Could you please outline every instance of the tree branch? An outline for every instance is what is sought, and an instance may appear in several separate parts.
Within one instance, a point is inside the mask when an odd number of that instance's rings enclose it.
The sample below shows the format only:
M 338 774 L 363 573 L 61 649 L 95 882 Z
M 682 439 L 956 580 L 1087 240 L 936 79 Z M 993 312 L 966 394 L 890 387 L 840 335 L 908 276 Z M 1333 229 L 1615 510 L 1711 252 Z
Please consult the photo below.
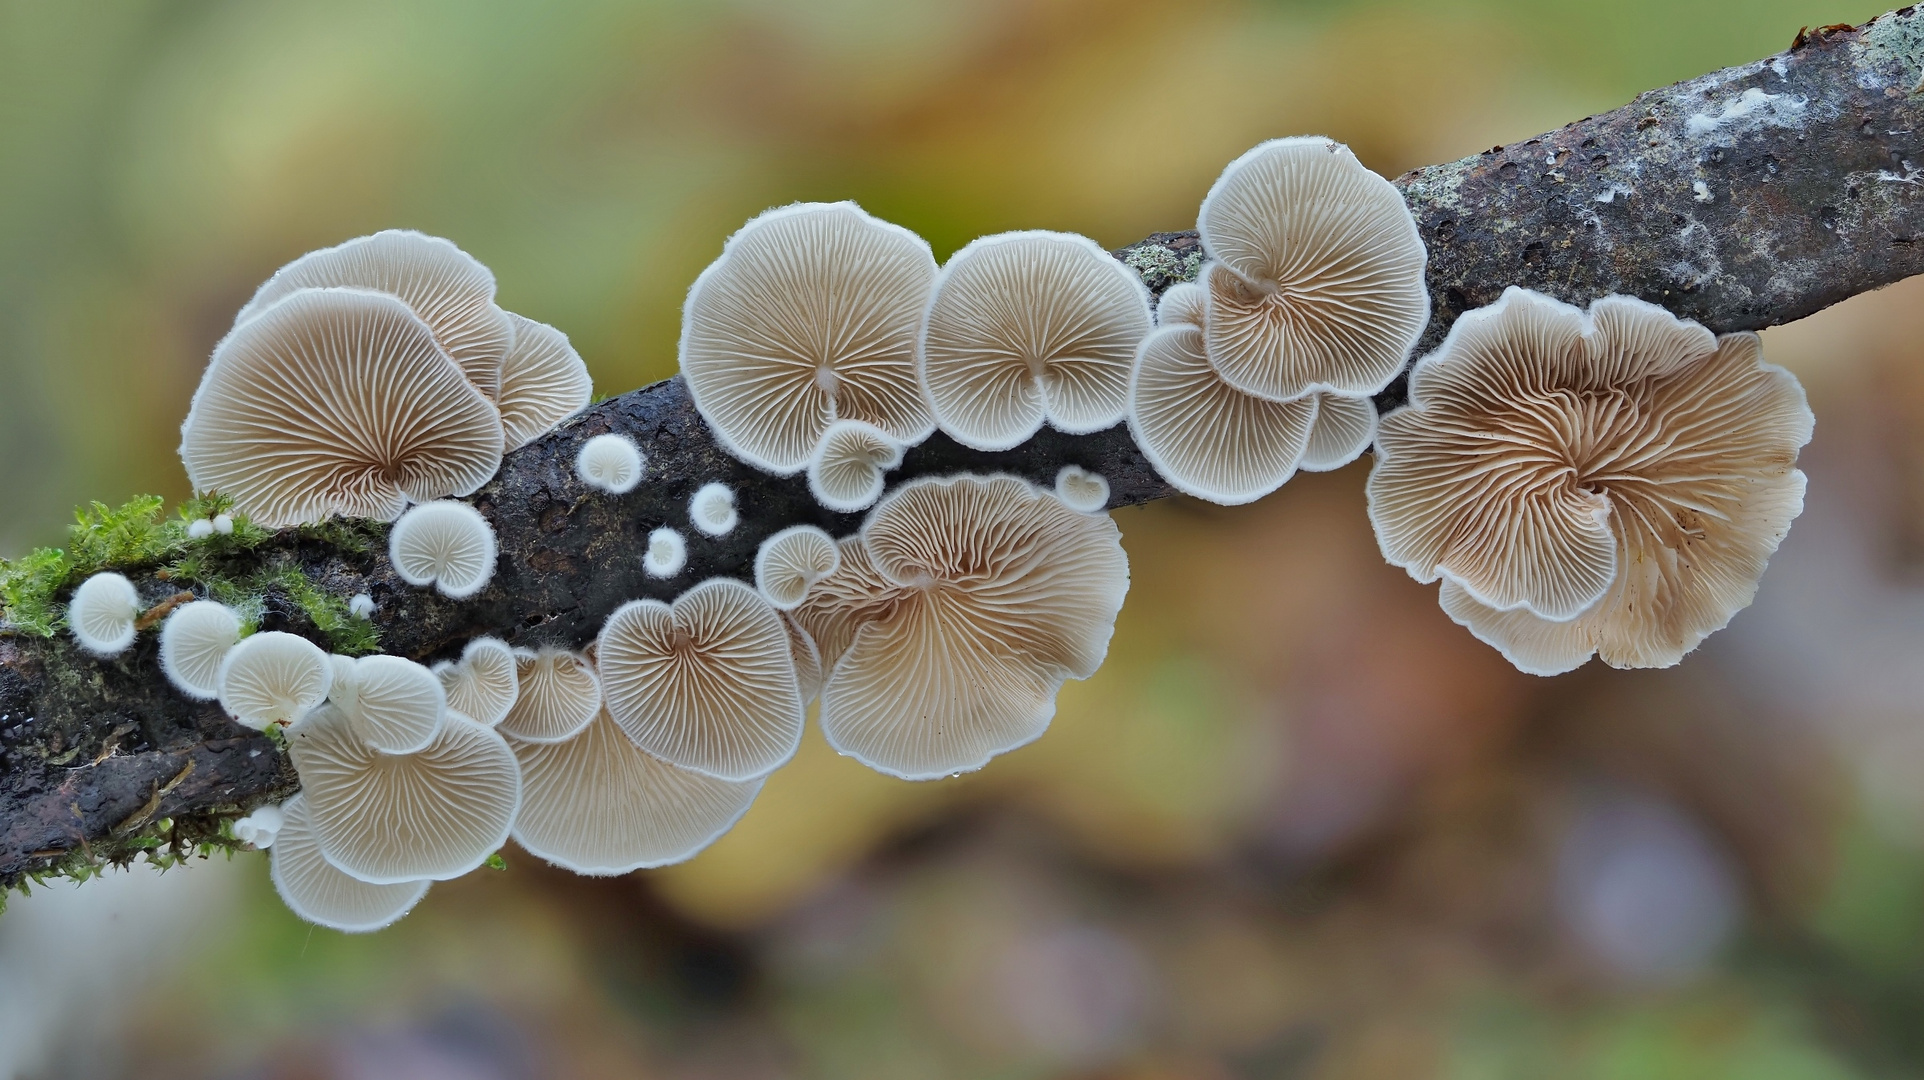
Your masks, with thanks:
M 1924 270 L 1924 13 L 1907 8 L 1860 28 L 1802 34 L 1789 53 L 1642 95 L 1625 107 L 1528 141 L 1399 178 L 1427 245 L 1434 316 L 1420 347 L 1433 347 L 1459 315 L 1521 284 L 1581 305 L 1609 292 L 1640 296 L 1721 332 L 1774 326 Z M 263 583 L 264 625 L 327 640 L 302 592 L 375 597 L 382 651 L 427 661 L 453 655 L 469 637 L 490 633 L 516 644 L 586 645 L 615 606 L 638 597 L 668 598 L 714 574 L 749 580 L 759 540 L 787 525 L 811 521 L 843 536 L 861 519 L 820 509 L 801 478 L 775 479 L 735 461 L 716 446 L 678 377 L 598 404 L 507 459 L 498 477 L 473 498 L 497 529 L 501 556 L 493 583 L 477 598 L 456 602 L 400 582 L 385 559 L 385 527 L 363 523 L 283 532 L 258 545 L 208 558 L 204 574 Z M 153 633 L 112 661 L 86 657 L 64 636 L 43 638 L 15 629 L 0 631 L 0 884 L 49 869 L 72 870 L 168 844 L 178 853 L 217 836 L 219 822 L 298 786 L 275 741 L 232 724 L 215 704 L 187 701 L 160 674 Z M 1048 485 L 1061 465 L 1078 464 L 1109 479 L 1114 507 L 1171 495 L 1121 427 L 1081 438 L 1049 431 L 1005 454 L 971 452 L 938 435 L 911 451 L 891 481 L 958 472 L 1009 472 Z M 589 492 L 573 475 L 572 458 L 584 439 L 610 430 L 634 436 L 649 458 L 643 483 L 626 497 Z M 1194 233 L 1166 233 L 1116 252 L 1157 291 L 1194 276 L 1201 252 Z M 737 490 L 742 523 L 713 541 L 687 528 L 686 502 L 698 486 L 718 479 Z M 666 522 L 690 535 L 689 566 L 671 582 L 646 577 L 639 558 L 649 531 Z M 124 567 L 151 605 L 183 587 L 159 566 Z

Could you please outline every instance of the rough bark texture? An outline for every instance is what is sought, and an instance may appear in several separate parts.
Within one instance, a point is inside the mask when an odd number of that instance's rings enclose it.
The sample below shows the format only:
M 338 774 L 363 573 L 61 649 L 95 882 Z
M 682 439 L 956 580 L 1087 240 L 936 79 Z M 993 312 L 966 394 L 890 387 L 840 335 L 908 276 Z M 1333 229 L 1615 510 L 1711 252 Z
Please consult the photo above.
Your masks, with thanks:
M 1399 178 L 1428 246 L 1434 315 L 1421 348 L 1434 347 L 1460 313 L 1495 300 L 1507 285 L 1524 285 L 1579 304 L 1612 292 L 1643 297 L 1722 333 L 1785 323 L 1924 269 L 1924 13 L 1907 8 L 1865 26 L 1801 34 L 1789 53 L 1646 94 L 1623 108 L 1528 141 Z M 514 643 L 586 644 L 613 607 L 640 596 L 667 598 L 712 575 L 752 579 L 752 558 L 761 538 L 786 525 L 812 521 L 839 535 L 853 531 L 860 517 L 822 511 L 799 478 L 770 478 L 730 458 L 713 442 L 678 377 L 599 404 L 507 459 L 499 476 L 474 498 L 497 528 L 501 556 L 495 579 L 480 596 L 460 603 L 401 583 L 386 562 L 383 527 L 355 526 L 329 538 L 291 532 L 229 558 L 237 575 L 269 563 L 295 568 L 334 596 L 373 595 L 384 651 L 428 661 L 454 654 L 469 637 L 490 633 Z M 154 633 L 112 661 L 83 656 L 65 636 L 47 639 L 0 629 L 0 884 L 74 860 L 123 859 L 160 841 L 180 847 L 213 836 L 222 819 L 294 791 L 297 781 L 274 741 L 231 724 L 216 705 L 185 700 L 160 675 Z M 1006 454 L 969 452 L 939 435 L 912 451 L 891 481 L 964 471 L 1014 473 L 1046 484 L 1068 463 L 1108 477 L 1115 507 L 1171 495 L 1121 427 L 1082 438 L 1048 432 Z M 591 493 L 573 476 L 572 459 L 584 439 L 609 430 L 633 435 L 649 457 L 643 484 L 623 498 Z M 1117 252 L 1156 290 L 1194 276 L 1201 253 L 1194 233 L 1164 233 Z M 720 479 L 738 492 L 742 523 L 714 540 L 689 529 L 685 504 L 697 486 Z M 669 582 L 646 577 L 639 558 L 649 530 L 665 523 L 682 529 L 690 541 L 689 567 Z M 321 636 L 296 603 L 270 588 L 263 627 Z M 150 567 L 125 568 L 151 604 L 179 591 Z

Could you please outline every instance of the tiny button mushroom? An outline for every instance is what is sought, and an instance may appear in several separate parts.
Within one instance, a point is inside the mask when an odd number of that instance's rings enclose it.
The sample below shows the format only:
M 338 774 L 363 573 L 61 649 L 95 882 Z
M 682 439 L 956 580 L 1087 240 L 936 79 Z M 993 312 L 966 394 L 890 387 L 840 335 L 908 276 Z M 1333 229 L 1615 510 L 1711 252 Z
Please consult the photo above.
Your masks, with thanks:
M 834 573 L 839 565 L 839 550 L 834 539 L 818 527 L 798 524 L 769 536 L 759 547 L 754 566 L 756 585 L 764 597 L 778 610 L 788 610 L 800 603 L 814 583 Z
M 267 804 L 258 807 L 249 814 L 233 821 L 231 828 L 234 839 L 258 849 L 264 850 L 273 847 L 285 821 L 285 815 L 279 806 Z
M 142 610 L 139 592 L 126 577 L 118 573 L 106 572 L 92 575 L 76 587 L 68 606 L 68 624 L 76 643 L 87 652 L 102 657 L 117 655 L 131 646 L 137 634 L 136 623 Z
M 358 593 L 350 597 L 348 604 L 350 615 L 355 618 L 368 621 L 379 608 L 369 593 Z
M 186 535 L 192 539 L 205 539 L 213 535 L 214 531 L 213 521 L 202 518 L 189 522 L 186 527 Z
M 270 631 L 252 634 L 226 652 L 220 670 L 220 702 L 241 724 L 262 730 L 274 725 L 297 724 L 328 696 L 333 670 L 328 654 L 304 638 L 284 632 Z
M 712 482 L 702 486 L 691 498 L 689 505 L 689 518 L 699 532 L 712 537 L 722 536 L 733 530 L 739 520 L 734 492 L 728 485 L 718 482 Z
M 585 441 L 578 452 L 575 461 L 576 476 L 587 486 L 615 495 L 627 494 L 639 484 L 646 460 L 632 439 L 625 435 L 610 433 L 595 436 Z
M 221 535 L 230 535 L 234 532 L 235 524 L 233 517 L 226 513 L 219 513 L 213 518 L 211 524 L 214 532 Z
M 602 701 L 602 691 L 591 666 L 580 655 L 548 646 L 535 650 L 515 650 L 518 695 L 497 728 L 522 742 L 558 742 L 573 736 L 592 720 Z
M 687 561 L 687 549 L 685 539 L 680 532 L 670 527 L 662 526 L 651 531 L 643 558 L 644 570 L 649 576 L 660 579 L 671 578 L 680 573 Z
M 1068 465 L 1059 470 L 1056 477 L 1054 488 L 1056 494 L 1069 508 L 1088 513 L 1101 512 L 1106 506 L 1110 493 L 1109 483 L 1102 475 L 1085 470 L 1078 466 Z
M 808 468 L 808 482 L 811 493 L 823 507 L 840 512 L 851 512 L 867 509 L 881 496 L 885 486 L 884 472 L 901 465 L 904 447 L 878 428 L 858 421 L 838 421 L 827 429 Z
M 497 401 L 504 430 L 504 449 L 518 449 L 554 428 L 560 422 L 586 406 L 592 395 L 592 381 L 586 367 L 564 333 L 551 326 L 511 313 L 506 314 L 514 329 L 513 342 L 502 363 Z
M 168 679 L 182 693 L 197 700 L 213 700 L 219 696 L 221 664 L 226 655 L 240 640 L 241 622 L 237 612 L 219 602 L 200 600 L 181 605 L 168 615 L 160 630 L 159 662 Z
M 492 576 L 496 560 L 495 533 L 481 512 L 464 502 L 442 500 L 411 507 L 391 528 L 389 554 L 396 571 L 407 583 L 417 586 L 433 585 L 441 594 L 458 600 L 480 593 Z
M 358 880 L 329 863 L 323 855 L 315 837 L 305 795 L 298 794 L 283 805 L 284 823 L 270 854 L 270 878 L 286 906 L 305 921 L 344 932 L 361 933 L 381 929 L 407 914 L 425 895 L 431 884 L 425 880 L 379 885 Z
M 519 677 L 514 653 L 506 644 L 493 637 L 480 637 L 467 644 L 458 663 L 443 661 L 433 668 L 446 691 L 448 708 L 489 726 L 498 725 L 506 716 L 519 696 Z

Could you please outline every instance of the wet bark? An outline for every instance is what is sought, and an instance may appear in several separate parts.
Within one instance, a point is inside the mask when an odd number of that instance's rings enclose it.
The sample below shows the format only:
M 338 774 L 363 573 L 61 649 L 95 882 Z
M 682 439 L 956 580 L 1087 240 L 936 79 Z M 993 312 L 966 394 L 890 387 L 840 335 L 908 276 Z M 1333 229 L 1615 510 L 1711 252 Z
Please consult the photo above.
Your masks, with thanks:
M 1398 178 L 1427 243 L 1434 315 L 1421 348 L 1434 347 L 1460 313 L 1495 300 L 1508 285 L 1528 286 L 1580 305 L 1610 292 L 1640 296 L 1720 332 L 1775 326 L 1924 270 L 1924 11 L 1904 9 L 1864 26 L 1803 33 L 1788 53 L 1642 95 L 1625 107 L 1531 140 Z M 732 459 L 714 443 L 678 377 L 602 402 L 507 458 L 498 477 L 473 498 L 497 529 L 501 561 L 488 589 L 464 602 L 406 586 L 391 572 L 380 526 L 344 530 L 346 541 L 290 532 L 231 558 L 236 575 L 269 562 L 295 568 L 330 594 L 373 596 L 383 651 L 427 661 L 454 655 L 468 638 L 489 633 L 515 644 L 585 645 L 615 606 L 640 596 L 667 599 L 711 575 L 750 579 L 760 539 L 791 523 L 814 522 L 841 536 L 861 519 L 820 509 L 801 478 L 772 478 Z M 158 842 L 183 848 L 213 836 L 222 820 L 293 792 L 298 783 L 274 741 L 230 723 L 215 704 L 188 701 L 161 676 L 152 632 L 114 660 L 86 657 L 65 637 L 41 638 L 0 628 L 0 884 L 74 860 L 122 860 Z M 1119 507 L 1171 495 L 1121 426 L 1090 436 L 1046 432 L 1012 452 L 971 452 L 938 435 L 910 452 L 890 483 L 930 474 L 1008 472 L 1046 484 L 1068 463 L 1103 474 Z M 621 498 L 588 491 L 572 474 L 573 456 L 585 438 L 611 430 L 633 436 L 648 456 L 643 483 Z M 1201 251 L 1194 233 L 1163 233 L 1116 252 L 1157 291 L 1194 275 Z M 704 537 L 688 524 L 687 499 L 711 480 L 736 490 L 742 521 L 722 538 Z M 667 523 L 689 538 L 689 566 L 668 582 L 646 577 L 640 558 L 649 531 Z M 296 602 L 270 588 L 263 625 L 324 639 Z M 151 567 L 126 567 L 150 604 L 180 591 Z M 1378 402 L 1392 407 L 1402 392 L 1394 386 Z

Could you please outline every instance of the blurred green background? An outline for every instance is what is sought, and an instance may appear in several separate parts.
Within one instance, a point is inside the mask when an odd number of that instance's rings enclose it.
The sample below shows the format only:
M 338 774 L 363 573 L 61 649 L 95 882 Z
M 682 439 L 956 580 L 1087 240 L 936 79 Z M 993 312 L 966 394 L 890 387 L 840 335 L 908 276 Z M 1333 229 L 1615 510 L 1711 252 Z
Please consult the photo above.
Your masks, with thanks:
M 1135 582 L 1103 672 L 1065 689 L 1052 733 L 967 778 L 918 786 L 871 774 L 810 739 L 735 831 L 691 864 L 622 879 L 577 880 L 510 850 L 507 869 L 436 886 L 417 913 L 373 938 L 310 930 L 278 905 L 260 856 L 35 893 L 0 916 L 0 1073 L 49 1078 L 1068 1077 L 1844 1080 L 1924 1073 L 1924 282 L 1919 280 L 1766 334 L 1768 353 L 1804 378 L 1818 415 L 1808 506 L 1749 611 L 1677 670 L 1528 678 L 1447 621 L 1427 589 L 1381 563 L 1362 510 L 1363 463 L 1233 511 L 1181 501 L 1120 513 Z M 1800 26 L 1867 20 L 1880 0 L 1212 0 L 1183 4 L 1073 0 L 727 0 L 711 3 L 0 3 L 0 552 L 56 541 L 75 502 L 185 493 L 176 430 L 208 352 L 257 283 L 297 253 L 389 226 L 449 236 L 496 271 L 502 304 L 569 332 L 605 393 L 670 375 L 683 291 L 741 221 L 773 203 L 847 197 L 930 238 L 940 258 L 978 234 L 1023 227 L 1080 230 L 1110 247 L 1193 223 L 1198 200 L 1226 161 L 1272 135 L 1328 133 L 1386 176 L 1548 130 L 1654 87 L 1782 50 Z

